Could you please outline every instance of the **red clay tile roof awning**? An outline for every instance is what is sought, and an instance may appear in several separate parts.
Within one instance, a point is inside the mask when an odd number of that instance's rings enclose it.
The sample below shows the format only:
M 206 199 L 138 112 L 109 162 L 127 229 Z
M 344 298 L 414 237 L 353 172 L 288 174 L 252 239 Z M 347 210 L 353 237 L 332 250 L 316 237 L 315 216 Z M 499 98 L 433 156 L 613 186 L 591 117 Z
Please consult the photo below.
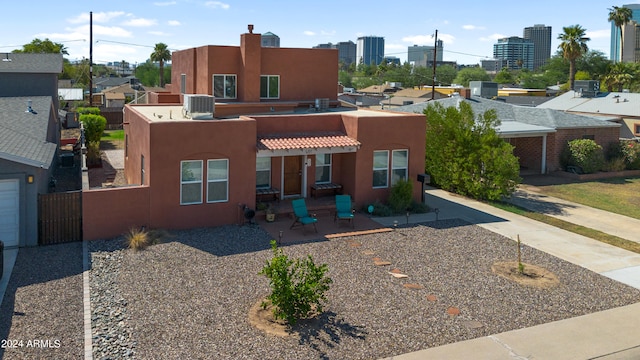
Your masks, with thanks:
M 343 133 L 324 133 L 312 133 L 292 134 L 276 135 L 258 138 L 257 145 L 257 149 L 259 154 L 275 156 L 282 155 L 297 155 L 327 153 L 338 153 L 355 152 L 360 147 L 361 143 Z

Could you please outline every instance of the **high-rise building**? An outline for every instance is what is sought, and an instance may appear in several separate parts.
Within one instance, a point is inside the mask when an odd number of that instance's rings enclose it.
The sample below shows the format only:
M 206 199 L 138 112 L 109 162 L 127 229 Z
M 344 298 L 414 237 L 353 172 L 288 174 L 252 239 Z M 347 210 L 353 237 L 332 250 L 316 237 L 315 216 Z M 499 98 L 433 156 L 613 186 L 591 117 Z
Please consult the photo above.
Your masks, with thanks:
M 279 48 L 280 46 L 280 38 L 276 35 L 270 32 L 267 32 L 261 35 L 261 46 L 264 47 L 274 47 Z
M 514 37 L 503 38 L 498 40 L 498 43 L 494 44 L 493 51 L 493 58 L 503 60 L 503 65 L 509 69 L 514 70 L 525 69 L 533 70 L 534 56 L 534 44 L 531 40 L 527 40 L 522 38 L 513 36 Z
M 543 24 L 536 24 L 532 27 L 525 27 L 523 31 L 523 38 L 532 41 L 534 45 L 534 49 L 533 68 L 534 70 L 544 65 L 551 56 L 551 38 L 552 30 L 551 26 L 546 26 Z
M 356 44 L 351 41 L 345 42 L 340 42 L 336 44 L 329 43 L 323 44 L 319 44 L 312 48 L 329 49 L 338 49 L 338 61 L 344 65 L 347 66 L 355 62 L 356 56 Z
M 632 21 L 623 27 L 623 34 L 625 35 L 624 46 L 624 54 L 621 54 L 620 30 L 611 21 L 611 37 L 610 60 L 617 62 L 621 60 L 631 62 L 640 60 L 640 46 L 638 38 L 636 35 L 638 30 L 638 25 L 640 22 L 640 4 L 628 4 L 621 7 L 631 9 L 632 13 Z
M 415 45 L 408 47 L 408 55 L 407 59 L 409 63 L 413 62 L 415 66 L 425 66 L 425 67 L 429 64 L 433 64 L 434 52 L 434 46 L 422 46 Z M 443 44 L 442 40 L 437 40 L 436 47 L 436 62 L 443 62 Z
M 357 39 L 356 54 L 356 60 L 358 64 L 373 65 L 373 64 L 378 65 L 382 63 L 384 59 L 384 38 L 375 36 L 366 36 L 364 37 L 360 37 Z

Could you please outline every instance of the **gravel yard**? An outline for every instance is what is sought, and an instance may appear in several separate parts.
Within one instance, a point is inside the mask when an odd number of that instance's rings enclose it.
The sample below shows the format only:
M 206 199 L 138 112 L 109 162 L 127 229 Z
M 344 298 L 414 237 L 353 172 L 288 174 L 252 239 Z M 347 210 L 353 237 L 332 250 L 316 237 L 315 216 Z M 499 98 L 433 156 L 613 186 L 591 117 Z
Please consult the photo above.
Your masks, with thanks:
M 522 286 L 491 273 L 491 265 L 497 261 L 516 261 L 516 246 L 514 241 L 476 226 L 453 220 L 402 228 L 392 232 L 282 246 L 285 253 L 295 258 L 311 254 L 317 263 L 327 263 L 333 283 L 328 293 L 329 302 L 317 328 L 301 323 L 297 328 L 301 336 L 283 338 L 266 334 L 249 325 L 248 310 L 269 293 L 268 280 L 257 274 L 271 254 L 268 234 L 258 227 L 238 226 L 174 231 L 170 240 L 140 252 L 122 250 L 122 241 L 113 240 L 88 243 L 92 258 L 91 291 L 94 358 L 189 359 L 376 359 L 591 313 L 640 301 L 640 291 L 528 247 L 523 249 L 523 262 L 540 266 L 554 273 L 560 280 L 560 286 L 545 290 Z M 399 280 L 388 273 L 395 268 L 409 277 Z M 374 266 L 374 259 L 391 262 L 391 266 Z
M 84 355 L 82 260 L 82 243 L 70 243 L 20 249 L 0 310 L 0 341 L 4 341 L 0 347 L 0 358 L 7 359 L 82 359 Z

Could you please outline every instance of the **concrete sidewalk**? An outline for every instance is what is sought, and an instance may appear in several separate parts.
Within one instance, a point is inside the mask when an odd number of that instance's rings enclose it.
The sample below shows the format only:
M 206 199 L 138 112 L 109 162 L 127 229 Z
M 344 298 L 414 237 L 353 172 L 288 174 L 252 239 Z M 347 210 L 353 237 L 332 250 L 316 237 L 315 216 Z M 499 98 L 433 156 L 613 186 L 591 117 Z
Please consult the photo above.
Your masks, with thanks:
M 574 318 L 456 343 L 387 358 L 397 360 L 440 359 L 622 359 L 640 359 L 640 304 L 640 303 Z M 524 244 L 545 252 L 636 288 L 640 289 L 640 255 L 616 247 L 493 207 L 486 204 L 429 187 L 426 193 L 426 203 L 435 211 L 425 214 L 409 215 L 408 222 L 415 223 L 440 219 L 459 218 L 515 240 L 519 236 Z M 595 228 L 604 222 L 586 220 L 600 217 L 605 220 L 615 218 L 609 213 L 602 214 L 594 209 L 573 204 L 563 204 L 564 213 L 571 214 L 572 222 L 585 221 L 589 223 L 588 227 Z M 562 203 L 547 197 L 530 197 L 540 206 L 560 208 Z M 393 226 L 394 222 L 406 224 L 407 216 L 374 219 L 387 226 Z M 622 221 L 616 226 L 638 228 Z M 523 202 L 528 197 L 522 196 Z

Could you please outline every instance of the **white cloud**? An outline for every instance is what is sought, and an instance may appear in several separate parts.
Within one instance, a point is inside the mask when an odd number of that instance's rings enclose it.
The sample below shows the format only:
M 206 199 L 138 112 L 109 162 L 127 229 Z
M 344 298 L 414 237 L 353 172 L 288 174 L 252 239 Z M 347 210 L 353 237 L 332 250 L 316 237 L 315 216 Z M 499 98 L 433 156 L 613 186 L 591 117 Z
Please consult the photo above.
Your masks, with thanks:
M 400 44 L 391 44 L 385 43 L 385 50 L 405 50 L 406 52 L 407 47 L 406 45 Z
M 489 42 L 489 41 L 494 42 L 500 39 L 508 37 L 508 36 L 502 34 L 496 33 L 492 34 L 487 37 L 480 37 L 479 39 L 480 41 Z
M 125 15 L 125 12 L 119 11 L 115 11 L 113 12 L 107 12 L 93 13 L 92 18 L 93 22 L 103 23 L 111 20 L 118 17 Z M 90 13 L 83 13 L 75 17 L 67 20 L 67 21 L 73 24 L 77 24 L 82 23 L 89 22 L 90 18 Z
M 158 6 L 168 6 L 175 5 L 178 3 L 175 1 L 168 1 L 164 2 L 154 2 L 153 5 Z
M 311 31 L 306 30 L 308 31 L 303 31 L 303 34 L 307 36 L 315 36 L 316 34 L 315 32 Z
M 601 38 L 609 39 L 611 36 L 611 30 L 605 30 L 586 31 L 585 33 L 587 37 L 591 38 L 592 39 L 603 39 Z
M 153 19 L 137 18 L 133 18 L 122 23 L 122 25 L 126 26 L 139 27 L 144 27 L 153 26 L 157 24 L 157 20 Z
M 486 28 L 482 26 L 478 26 L 469 24 L 467 25 L 463 25 L 462 28 L 466 30 L 483 30 Z
M 148 33 L 152 35 L 159 36 L 171 36 L 171 34 L 166 33 L 162 31 L 149 31 Z
M 179 26 L 182 24 L 179 21 L 175 20 L 169 20 L 168 23 L 169 26 Z
M 203 4 L 207 7 L 209 7 L 215 9 L 219 9 L 228 10 L 230 7 L 230 5 L 219 1 L 208 1 Z

